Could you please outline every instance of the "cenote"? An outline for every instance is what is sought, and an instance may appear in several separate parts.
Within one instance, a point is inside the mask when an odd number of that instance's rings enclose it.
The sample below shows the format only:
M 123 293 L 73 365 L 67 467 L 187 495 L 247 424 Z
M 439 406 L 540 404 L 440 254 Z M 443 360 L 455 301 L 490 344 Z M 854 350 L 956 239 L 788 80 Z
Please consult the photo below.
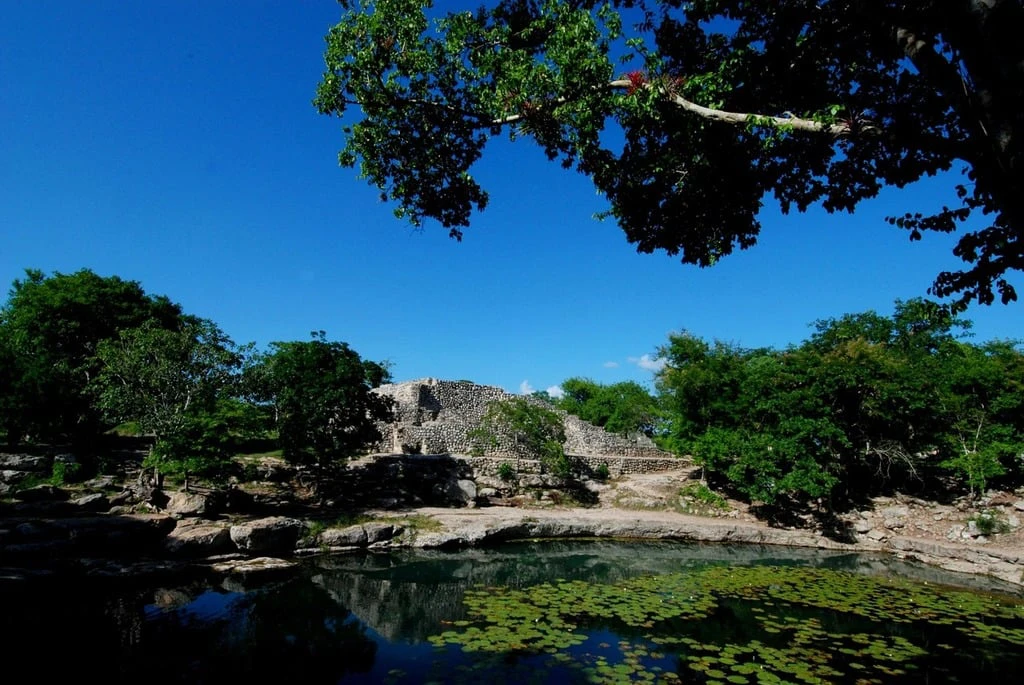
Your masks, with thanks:
M 244 585 L 235 580 L 114 590 L 70 581 L 3 589 L 3 646 L 10 662 L 24 661 L 39 680 L 100 677 L 105 682 L 163 683 L 284 682 L 307 683 L 819 683 L 944 683 L 1024 671 L 1024 601 L 1011 587 L 879 557 L 751 546 L 554 541 L 517 543 L 486 550 L 338 555 L 313 558 L 288 579 Z

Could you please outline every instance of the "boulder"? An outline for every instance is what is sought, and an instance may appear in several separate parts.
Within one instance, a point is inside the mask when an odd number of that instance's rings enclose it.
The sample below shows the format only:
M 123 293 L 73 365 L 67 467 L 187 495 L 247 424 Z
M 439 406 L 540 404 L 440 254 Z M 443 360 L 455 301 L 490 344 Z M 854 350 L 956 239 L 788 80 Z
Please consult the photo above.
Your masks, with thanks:
M 48 457 L 24 454 L 0 454 L 0 470 L 26 471 L 35 472 L 49 472 L 51 468 L 52 462 Z
M 110 509 L 110 504 L 108 499 L 105 495 L 98 493 L 94 493 L 79 497 L 71 501 L 71 504 L 84 511 L 98 512 L 102 511 L 106 511 Z
M 226 526 L 210 524 L 179 526 L 168 535 L 165 544 L 165 549 L 170 553 L 176 556 L 191 557 L 207 557 L 230 552 L 234 550 L 230 529 Z
M 439 483 L 435 486 L 435 492 L 446 501 L 463 505 L 468 505 L 474 503 L 477 497 L 477 486 L 473 481 L 464 479 L 450 480 Z
M 88 488 L 95 490 L 115 489 L 115 480 L 113 476 L 106 475 L 96 477 L 85 482 L 84 485 Z
M 363 525 L 367 538 L 367 544 L 372 544 L 389 540 L 399 533 L 403 530 L 402 526 L 398 526 L 390 523 L 372 522 Z
M 251 553 L 267 554 L 286 553 L 294 550 L 297 541 L 305 529 L 301 521 L 286 517 L 267 517 L 232 526 L 230 530 L 230 538 L 241 551 Z
M 175 514 L 185 517 L 201 517 L 213 513 L 213 508 L 211 505 L 210 498 L 203 494 L 194 492 L 173 492 L 169 496 L 164 508 L 168 513 Z
M 905 506 L 893 506 L 884 508 L 879 512 L 883 518 L 883 524 L 885 528 L 892 529 L 901 528 L 905 526 L 907 516 L 909 515 L 909 508 Z
M 325 530 L 319 535 L 318 540 L 319 544 L 333 547 L 364 546 L 368 544 L 368 539 L 367 532 L 362 525 L 354 525 L 342 528 L 329 528 Z

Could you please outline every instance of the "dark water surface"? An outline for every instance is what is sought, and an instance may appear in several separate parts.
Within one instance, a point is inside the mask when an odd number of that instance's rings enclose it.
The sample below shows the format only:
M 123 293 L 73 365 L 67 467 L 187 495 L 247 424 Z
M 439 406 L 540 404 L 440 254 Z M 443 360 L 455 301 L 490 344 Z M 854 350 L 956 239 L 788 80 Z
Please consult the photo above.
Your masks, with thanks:
M 987 676 L 994 682 L 1014 682 L 1024 671 L 1024 603 L 1011 586 L 872 556 L 750 546 L 557 541 L 513 544 L 489 550 L 338 555 L 313 559 L 288 580 L 244 585 L 232 579 L 220 583 L 122 589 L 71 582 L 0 588 L 0 655 L 7 656 L 4 682 L 50 682 L 99 678 L 99 682 L 170 683 L 284 682 L 288 683 L 553 682 L 780 683 L 961 682 Z

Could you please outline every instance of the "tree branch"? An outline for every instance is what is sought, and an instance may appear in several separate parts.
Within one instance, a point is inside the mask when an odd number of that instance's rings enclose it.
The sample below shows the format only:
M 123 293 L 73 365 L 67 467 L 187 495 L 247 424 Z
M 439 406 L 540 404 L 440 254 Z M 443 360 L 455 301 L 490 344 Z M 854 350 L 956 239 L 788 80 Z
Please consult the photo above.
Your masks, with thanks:
M 738 113 L 705 107 L 684 98 L 676 93 L 667 90 L 657 84 L 647 83 L 641 87 L 660 90 L 667 101 L 703 118 L 735 125 L 766 123 L 799 131 L 840 137 L 852 135 L 855 129 L 847 123 L 830 124 L 792 116 L 779 117 L 752 113 Z M 520 121 L 529 117 L 529 113 L 520 113 L 496 119 L 490 123 L 494 126 L 500 126 Z M 615 89 L 635 88 L 636 84 L 628 79 L 618 79 L 608 83 L 607 87 Z M 548 106 L 555 106 L 568 102 L 567 98 L 563 97 L 544 103 Z M 856 129 L 859 132 L 877 132 L 879 128 L 872 126 L 861 126 Z

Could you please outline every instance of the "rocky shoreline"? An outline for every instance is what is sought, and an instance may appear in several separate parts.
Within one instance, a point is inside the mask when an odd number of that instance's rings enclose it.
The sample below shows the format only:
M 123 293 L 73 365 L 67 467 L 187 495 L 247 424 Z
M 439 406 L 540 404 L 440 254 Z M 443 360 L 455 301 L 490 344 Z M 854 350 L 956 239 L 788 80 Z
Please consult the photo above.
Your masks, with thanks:
M 298 565 L 292 558 L 329 553 L 407 548 L 454 550 L 525 539 L 596 538 L 785 546 L 865 553 L 886 553 L 961 573 L 989 576 L 1024 588 L 1024 549 L 933 540 L 897 534 L 876 540 L 863 535 L 855 542 L 838 541 L 808 530 L 774 528 L 755 521 L 709 518 L 662 511 L 633 511 L 616 509 L 491 507 L 467 509 L 428 508 L 367 513 L 364 522 L 331 526 L 284 516 L 229 520 L 179 519 L 165 514 L 95 516 L 55 519 L 7 519 L 0 531 L 0 582 L 77 575 L 98 579 L 139 579 L 180 575 L 244 576 L 286 573 Z

